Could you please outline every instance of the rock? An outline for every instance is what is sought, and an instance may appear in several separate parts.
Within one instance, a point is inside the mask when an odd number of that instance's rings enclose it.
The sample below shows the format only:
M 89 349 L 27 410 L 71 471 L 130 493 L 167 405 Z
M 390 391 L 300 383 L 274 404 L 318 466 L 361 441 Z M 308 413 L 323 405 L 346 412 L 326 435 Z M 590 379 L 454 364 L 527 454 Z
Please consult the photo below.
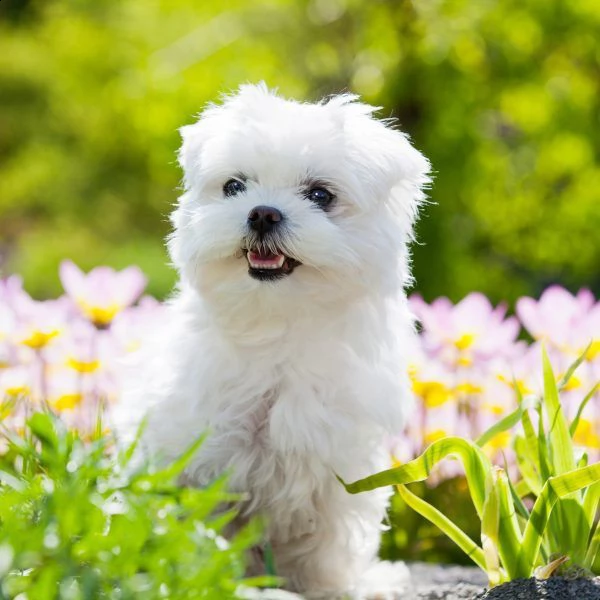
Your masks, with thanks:
M 526 579 L 519 579 L 509 582 L 486 591 L 476 596 L 473 600 L 538 600 L 542 599 L 563 600 L 600 600 L 600 576 L 593 579 L 582 578 L 570 579 L 562 577 L 552 577 L 548 579 L 540 580 L 534 578 Z

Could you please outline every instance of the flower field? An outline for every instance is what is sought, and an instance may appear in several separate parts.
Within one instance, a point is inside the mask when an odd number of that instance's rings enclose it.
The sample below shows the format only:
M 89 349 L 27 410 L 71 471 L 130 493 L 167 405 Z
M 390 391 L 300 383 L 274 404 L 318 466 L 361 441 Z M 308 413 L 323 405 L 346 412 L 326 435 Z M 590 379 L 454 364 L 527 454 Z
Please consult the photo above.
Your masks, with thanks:
M 556 285 L 545 290 L 539 299 L 523 297 L 516 302 L 515 316 L 507 316 L 506 306 L 493 306 L 485 296 L 473 292 L 455 305 L 443 297 L 428 304 L 415 295 L 409 300 L 419 321 L 419 334 L 411 372 L 417 403 L 416 414 L 406 429 L 391 441 L 391 451 L 398 462 L 405 462 L 423 451 L 428 444 L 450 434 L 474 439 L 517 406 L 518 396 L 539 395 L 542 387 L 541 346 L 545 344 L 555 372 L 561 378 L 568 366 L 587 349 L 586 356 L 562 393 L 565 414 L 572 419 L 584 398 L 588 397 L 573 440 L 594 462 L 600 455 L 600 392 L 596 391 L 600 374 L 600 304 L 587 289 L 574 295 Z M 34 301 L 23 288 L 18 275 L 0 281 L 0 392 L 4 424 L 13 429 L 21 429 L 28 414 L 46 403 L 85 438 L 95 431 L 101 411 L 119 401 L 120 373 L 123 359 L 136 348 L 162 313 L 163 305 L 150 296 L 142 296 L 147 279 L 136 266 L 117 272 L 107 267 L 99 267 L 86 274 L 70 261 L 62 262 L 59 276 L 65 292 L 58 300 Z M 510 432 L 504 432 L 489 441 L 485 449 L 497 462 L 511 461 Z M 438 472 L 438 479 L 455 475 L 460 467 L 457 462 L 446 462 Z

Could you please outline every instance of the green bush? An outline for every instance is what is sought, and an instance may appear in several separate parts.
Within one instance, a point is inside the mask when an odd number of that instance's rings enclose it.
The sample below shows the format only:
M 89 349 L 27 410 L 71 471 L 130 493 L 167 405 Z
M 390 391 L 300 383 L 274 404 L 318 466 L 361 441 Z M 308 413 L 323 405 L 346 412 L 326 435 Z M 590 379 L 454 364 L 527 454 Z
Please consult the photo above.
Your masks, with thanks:
M 148 598 L 191 599 L 234 599 L 240 584 L 253 585 L 268 583 L 267 579 L 244 580 L 245 551 L 258 540 L 261 531 L 253 523 L 232 539 L 222 537 L 223 529 L 236 515 L 235 509 L 217 510 L 221 506 L 233 506 L 239 498 L 225 491 L 225 478 L 203 489 L 194 489 L 176 486 L 178 476 L 198 444 L 167 469 L 156 470 L 148 466 L 133 468 L 131 458 L 133 448 L 119 453 L 110 447 L 112 437 L 104 435 L 86 442 L 64 428 L 59 419 L 48 413 L 37 412 L 29 420 L 22 435 L 7 433 L 5 451 L 0 460 L 0 598 L 63 599 L 67 600 Z

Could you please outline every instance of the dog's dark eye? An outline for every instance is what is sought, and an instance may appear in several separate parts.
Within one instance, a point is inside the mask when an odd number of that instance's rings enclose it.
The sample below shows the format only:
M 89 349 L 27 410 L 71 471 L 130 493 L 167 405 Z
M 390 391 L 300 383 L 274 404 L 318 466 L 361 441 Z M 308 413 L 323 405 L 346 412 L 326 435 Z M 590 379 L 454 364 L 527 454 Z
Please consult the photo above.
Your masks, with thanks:
M 225 196 L 229 197 L 234 196 L 245 191 L 246 187 L 242 181 L 235 179 L 230 179 L 224 185 L 223 189 Z
M 334 200 L 334 195 L 330 192 L 324 188 L 320 187 L 316 187 L 309 190 L 306 194 L 307 199 L 314 203 L 323 208 L 327 207 Z

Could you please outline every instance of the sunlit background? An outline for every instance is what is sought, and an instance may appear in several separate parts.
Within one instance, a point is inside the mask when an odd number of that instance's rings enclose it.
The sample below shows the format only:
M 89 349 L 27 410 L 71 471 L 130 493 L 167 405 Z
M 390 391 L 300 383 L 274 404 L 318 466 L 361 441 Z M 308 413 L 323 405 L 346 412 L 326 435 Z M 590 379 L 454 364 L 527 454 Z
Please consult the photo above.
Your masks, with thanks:
M 381 117 L 395 117 L 433 164 L 436 178 L 430 195 L 433 202 L 420 222 L 414 255 L 417 289 L 427 301 L 443 294 L 456 301 L 471 290 L 482 290 L 492 301 L 513 300 L 524 293 L 536 296 L 553 281 L 575 290 L 583 286 L 600 293 L 600 168 L 597 163 L 600 147 L 600 3 L 596 0 L 368 0 L 258 0 L 253 2 L 202 0 L 1 0 L 0 5 L 0 271 L 23 274 L 26 288 L 37 298 L 54 296 L 61 290 L 56 270 L 61 259 L 71 258 L 86 270 L 100 263 L 119 267 L 137 263 L 149 277 L 149 292 L 163 298 L 175 282 L 162 241 L 169 228 L 166 217 L 177 196 L 181 174 L 175 162 L 179 126 L 190 122 L 205 104 L 244 82 L 263 80 L 286 96 L 310 100 L 349 89 L 381 108 Z

